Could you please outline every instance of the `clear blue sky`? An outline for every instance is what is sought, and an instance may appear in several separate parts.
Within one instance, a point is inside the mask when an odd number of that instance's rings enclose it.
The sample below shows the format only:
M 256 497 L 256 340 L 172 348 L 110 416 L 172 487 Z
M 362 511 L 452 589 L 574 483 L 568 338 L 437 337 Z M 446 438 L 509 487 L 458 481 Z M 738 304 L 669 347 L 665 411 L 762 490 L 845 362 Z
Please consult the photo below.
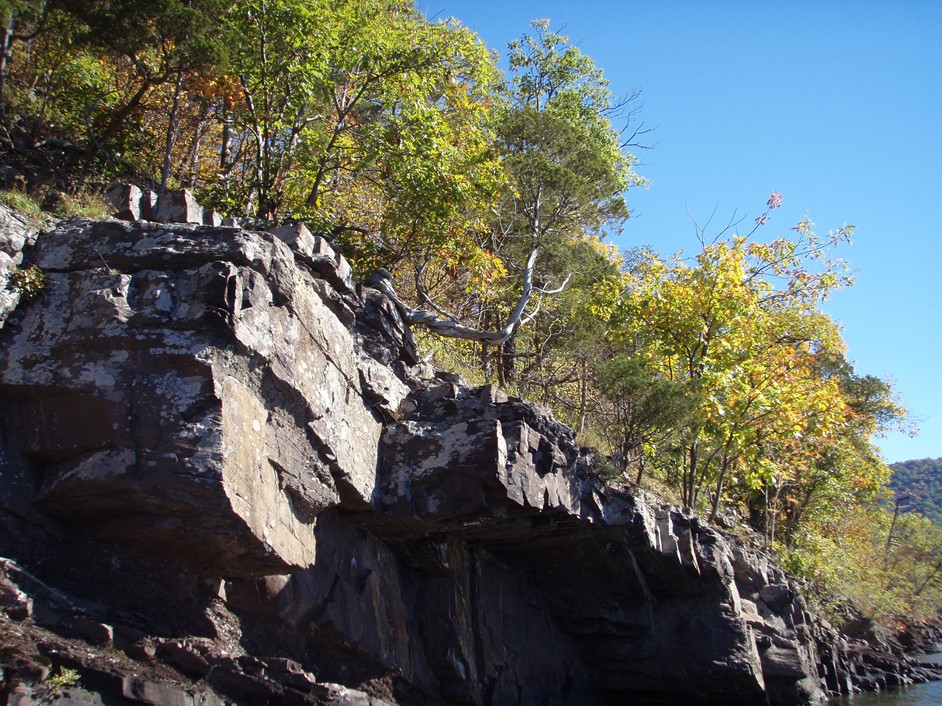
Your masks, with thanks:
M 548 18 L 602 68 L 617 95 L 643 90 L 641 121 L 656 130 L 648 137 L 654 148 L 640 154 L 639 172 L 651 180 L 651 189 L 628 194 L 634 215 L 617 242 L 620 246 L 650 245 L 663 255 L 699 247 L 691 220 L 724 225 L 735 214 L 750 221 L 761 212 L 771 190 L 781 191 L 784 205 L 763 228 L 764 237 L 783 235 L 807 213 L 822 233 L 848 223 L 856 225 L 854 244 L 841 254 L 857 272 L 855 287 L 835 293 L 825 310 L 843 324 L 849 355 L 860 373 L 890 378 L 922 429 L 917 439 L 895 434 L 878 441 L 887 462 L 942 456 L 942 315 L 940 309 L 942 242 L 938 209 L 942 185 L 942 0 L 761 2 L 562 0 L 419 0 L 428 17 L 455 17 L 480 34 L 489 46 L 504 52 L 507 42 L 528 31 L 531 19 Z

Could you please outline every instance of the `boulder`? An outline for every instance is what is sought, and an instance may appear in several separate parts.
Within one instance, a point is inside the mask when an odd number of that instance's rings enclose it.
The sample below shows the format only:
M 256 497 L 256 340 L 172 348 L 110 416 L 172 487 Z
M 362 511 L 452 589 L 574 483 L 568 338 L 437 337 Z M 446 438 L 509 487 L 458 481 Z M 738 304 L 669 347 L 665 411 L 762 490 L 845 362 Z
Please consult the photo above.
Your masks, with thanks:
M 106 192 L 106 199 L 114 210 L 114 218 L 130 221 L 150 220 L 154 217 L 153 209 L 152 192 L 146 191 L 133 184 L 117 184 Z
M 164 192 L 158 196 L 154 213 L 154 220 L 164 223 L 183 223 L 204 224 L 204 212 L 191 191 L 187 189 Z
M 0 384 L 12 392 L 3 402 L 24 454 L 44 478 L 35 500 L 49 516 L 84 525 L 97 537 L 165 551 L 170 547 L 204 573 L 232 575 L 283 572 L 314 561 L 313 522 L 318 512 L 337 503 L 342 493 L 363 506 L 372 494 L 381 424 L 377 413 L 363 396 L 351 335 L 318 298 L 287 247 L 271 236 L 207 228 L 173 232 L 155 224 L 109 222 L 94 224 L 72 222 L 49 234 L 37 254 L 37 263 L 48 275 L 42 308 L 30 309 L 6 342 Z M 65 331 L 71 343 L 60 350 Z M 35 391 L 20 397 L 15 389 Z
M 41 224 L 31 220 L 10 208 L 4 204 L 0 202 L 0 253 L 5 254 L 14 265 L 22 265 L 25 251 L 31 249 L 37 238 L 41 228 Z

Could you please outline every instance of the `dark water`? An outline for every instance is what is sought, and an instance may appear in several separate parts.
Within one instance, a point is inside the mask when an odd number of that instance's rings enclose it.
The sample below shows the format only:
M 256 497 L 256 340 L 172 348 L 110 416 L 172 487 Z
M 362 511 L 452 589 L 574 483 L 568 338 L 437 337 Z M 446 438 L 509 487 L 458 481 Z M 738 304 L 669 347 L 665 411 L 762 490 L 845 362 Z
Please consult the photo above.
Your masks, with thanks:
M 931 682 L 931 683 L 916 685 L 902 689 L 889 690 L 884 692 L 863 694 L 835 699 L 827 702 L 827 706 L 942 706 L 942 682 Z M 927 656 L 927 661 L 942 663 L 942 653 L 937 653 Z

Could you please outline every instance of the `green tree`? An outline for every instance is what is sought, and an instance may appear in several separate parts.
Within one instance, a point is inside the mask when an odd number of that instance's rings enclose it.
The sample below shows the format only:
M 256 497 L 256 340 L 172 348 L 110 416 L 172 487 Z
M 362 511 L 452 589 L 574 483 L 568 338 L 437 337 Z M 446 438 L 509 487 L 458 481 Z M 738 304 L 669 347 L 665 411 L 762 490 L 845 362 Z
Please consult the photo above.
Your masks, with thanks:
M 651 255 L 632 272 L 599 286 L 597 312 L 608 319 L 614 339 L 632 344 L 657 376 L 684 384 L 698 407 L 685 431 L 679 488 L 684 503 L 696 509 L 705 490 L 712 494 L 711 516 L 716 514 L 725 496 L 742 502 L 784 473 L 808 447 L 792 440 L 826 435 L 841 417 L 837 381 L 817 374 L 816 354 L 842 348 L 836 326 L 816 308 L 833 288 L 847 283 L 842 262 L 829 259 L 829 249 L 849 238 L 849 227 L 819 239 L 807 222 L 798 225 L 798 238 L 761 243 L 737 236 L 705 245 L 692 265 L 678 258 L 666 263 Z M 769 210 L 777 206 L 780 196 L 772 194 Z M 765 222 L 768 212 L 756 221 Z
M 544 362 L 549 348 L 536 338 L 532 350 L 519 351 L 517 334 L 521 327 L 542 317 L 547 323 L 543 333 L 550 335 L 549 310 L 556 314 L 563 308 L 575 312 L 580 307 L 561 305 L 560 295 L 570 282 L 583 279 L 587 290 L 593 280 L 574 265 L 584 253 L 611 275 L 613 266 L 598 239 L 620 228 L 628 216 L 624 193 L 629 186 L 643 182 L 632 169 L 635 160 L 620 129 L 613 126 L 612 119 L 628 118 L 627 102 L 615 100 L 599 68 L 563 36 L 549 30 L 548 19 L 532 22 L 533 33 L 510 45 L 509 58 L 510 74 L 499 106 L 495 132 L 507 183 L 497 198 L 480 241 L 481 249 L 498 257 L 507 276 L 489 284 L 484 295 L 465 306 L 473 323 L 458 323 L 461 318 L 438 305 L 425 282 L 420 282 L 419 297 L 428 310 L 403 309 L 409 319 L 445 335 L 478 341 L 486 350 L 489 346 L 501 351 L 500 380 L 510 381 L 517 361 L 525 356 Z
M 907 495 L 911 498 L 904 507 L 909 511 L 916 511 L 942 526 L 942 458 L 925 458 L 912 460 L 891 464 L 892 474 L 889 486 L 897 496 Z
M 635 483 L 640 485 L 650 457 L 666 451 L 665 446 L 680 443 L 676 431 L 685 427 L 693 410 L 693 403 L 683 385 L 656 375 L 641 357 L 628 353 L 623 353 L 608 360 L 599 361 L 595 366 L 595 378 L 602 404 L 595 414 L 605 421 L 602 427 L 602 436 L 607 437 L 620 458 L 620 469 L 624 474 L 631 465 L 636 469 Z
M 117 62 L 116 66 L 127 80 L 120 91 L 120 101 L 106 100 L 107 96 L 98 96 L 101 108 L 92 127 L 92 138 L 99 149 L 108 150 L 138 131 L 142 107 L 153 90 L 171 83 L 176 86 L 173 111 L 177 108 L 184 77 L 195 72 L 212 72 L 225 64 L 230 44 L 222 16 L 230 4 L 229 0 L 167 0 L 157 3 L 140 0 L 48 0 L 48 7 L 69 20 L 62 29 L 72 46 L 97 51 Z
M 380 3 L 363 0 L 253 0 L 234 6 L 229 20 L 243 38 L 233 55 L 232 68 L 240 89 L 232 108 L 232 133 L 224 152 L 232 155 L 216 195 L 232 204 L 254 204 L 253 211 L 263 217 L 302 217 L 331 230 L 354 264 L 363 270 L 381 265 L 392 268 L 408 257 L 423 258 L 456 241 L 471 227 L 496 185 L 500 170 L 489 143 L 486 97 L 496 73 L 491 56 L 473 34 L 452 24 L 426 22 L 408 0 L 390 0 Z
M 624 193 L 629 186 L 643 182 L 632 170 L 635 159 L 624 147 L 621 132 L 611 121 L 621 115 L 625 106 L 614 98 L 600 69 L 565 37 L 549 30 L 549 20 L 537 20 L 531 24 L 533 32 L 510 44 L 508 56 L 510 75 L 505 102 L 497 130 L 510 180 L 494 213 L 490 236 L 494 249 L 509 265 L 517 304 L 503 320 L 504 345 L 515 348 L 515 335 L 535 281 L 546 287 L 558 287 L 567 277 L 567 252 L 586 235 L 602 236 L 619 230 L 629 216 Z M 516 356 L 504 356 L 505 377 Z

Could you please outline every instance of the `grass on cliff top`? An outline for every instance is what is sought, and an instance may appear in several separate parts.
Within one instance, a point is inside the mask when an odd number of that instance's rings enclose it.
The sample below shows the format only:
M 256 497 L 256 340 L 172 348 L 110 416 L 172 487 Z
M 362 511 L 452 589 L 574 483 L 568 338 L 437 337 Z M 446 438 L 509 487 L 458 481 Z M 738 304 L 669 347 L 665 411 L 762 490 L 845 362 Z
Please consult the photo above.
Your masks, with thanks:
M 41 221 L 45 215 L 39 203 L 34 199 L 23 191 L 16 189 L 0 190 L 0 201 L 11 209 L 22 215 L 32 221 Z
M 34 196 L 19 187 L 0 191 L 0 202 L 34 222 L 43 222 L 49 214 L 65 219 L 82 217 L 93 218 L 106 218 L 112 215 L 113 210 L 101 194 L 87 191 L 82 191 L 72 194 L 56 191 L 48 191 Z

